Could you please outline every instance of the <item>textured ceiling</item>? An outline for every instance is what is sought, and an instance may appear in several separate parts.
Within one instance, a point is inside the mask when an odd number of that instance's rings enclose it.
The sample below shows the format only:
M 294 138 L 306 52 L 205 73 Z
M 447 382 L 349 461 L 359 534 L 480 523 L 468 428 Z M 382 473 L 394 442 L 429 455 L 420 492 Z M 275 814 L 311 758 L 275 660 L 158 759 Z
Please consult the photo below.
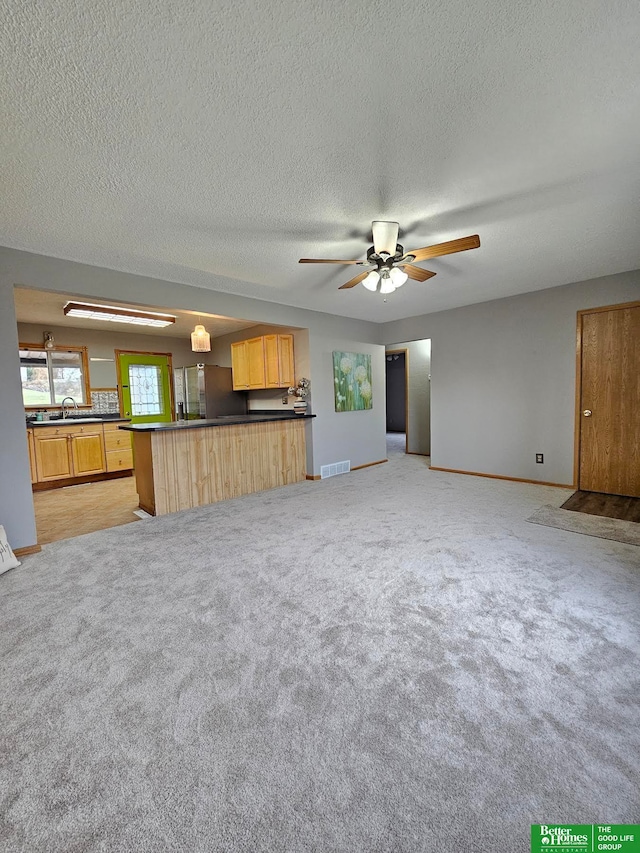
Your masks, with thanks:
M 635 0 L 400 0 L 396 3 L 293 0 L 259 4 L 245 0 L 174 0 L 56 0 L 0 0 L 4 105 L 2 125 L 3 200 L 0 209 L 0 244 L 277 302 L 381 322 L 640 267 L 640 49 L 640 4 Z M 372 219 L 398 219 L 407 250 L 478 232 L 482 248 L 424 264 L 439 274 L 425 283 L 409 282 L 386 300 L 359 287 L 341 293 L 336 289 L 353 274 L 350 267 L 298 266 L 298 257 L 364 257 Z

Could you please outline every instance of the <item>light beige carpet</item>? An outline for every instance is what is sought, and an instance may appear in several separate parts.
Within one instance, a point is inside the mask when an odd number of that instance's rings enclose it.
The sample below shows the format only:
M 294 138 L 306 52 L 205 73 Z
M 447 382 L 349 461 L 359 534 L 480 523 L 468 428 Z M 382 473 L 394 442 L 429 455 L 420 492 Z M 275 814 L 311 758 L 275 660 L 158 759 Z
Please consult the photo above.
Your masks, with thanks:
M 640 524 L 632 522 L 567 510 L 550 505 L 546 505 L 539 508 L 533 515 L 526 519 L 528 522 L 590 536 L 617 541 L 628 544 L 640 546 Z
M 531 824 L 555 821 L 630 823 L 638 820 L 640 733 L 640 575 L 637 547 L 525 522 L 539 506 L 565 500 L 571 490 L 430 471 L 426 458 L 390 452 L 388 463 L 320 481 L 312 481 L 49 544 L 0 579 L 0 851 L 32 853 L 502 853 L 528 853 Z

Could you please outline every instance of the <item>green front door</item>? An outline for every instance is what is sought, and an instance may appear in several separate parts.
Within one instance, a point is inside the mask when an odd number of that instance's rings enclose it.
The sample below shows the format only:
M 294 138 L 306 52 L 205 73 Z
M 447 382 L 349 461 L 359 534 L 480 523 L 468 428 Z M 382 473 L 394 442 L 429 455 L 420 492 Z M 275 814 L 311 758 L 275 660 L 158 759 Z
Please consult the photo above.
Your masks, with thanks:
M 118 355 L 118 372 L 122 395 L 123 415 L 128 418 L 135 424 L 162 422 L 168 422 L 173 420 L 170 378 L 169 355 L 153 355 L 121 351 Z

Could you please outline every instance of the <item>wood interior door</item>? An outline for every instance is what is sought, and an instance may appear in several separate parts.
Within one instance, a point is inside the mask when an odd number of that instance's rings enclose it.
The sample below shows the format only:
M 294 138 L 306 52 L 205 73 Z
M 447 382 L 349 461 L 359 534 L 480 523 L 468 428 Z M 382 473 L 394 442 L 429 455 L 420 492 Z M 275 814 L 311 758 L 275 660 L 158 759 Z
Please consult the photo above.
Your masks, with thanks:
M 610 494 L 640 497 L 640 303 L 579 312 L 578 327 L 580 381 L 579 440 L 579 489 Z

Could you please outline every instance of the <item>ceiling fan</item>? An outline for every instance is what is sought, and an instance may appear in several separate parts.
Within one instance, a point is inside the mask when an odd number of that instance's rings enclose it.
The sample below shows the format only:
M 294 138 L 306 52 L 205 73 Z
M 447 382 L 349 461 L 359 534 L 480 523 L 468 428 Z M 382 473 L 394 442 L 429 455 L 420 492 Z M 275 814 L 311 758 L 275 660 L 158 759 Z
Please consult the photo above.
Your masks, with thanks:
M 397 243 L 399 227 L 399 223 L 387 221 L 372 221 L 373 245 L 368 249 L 366 260 L 300 259 L 298 263 L 317 263 L 352 264 L 367 267 L 367 269 L 344 284 L 338 289 L 351 289 L 361 282 L 365 288 L 385 294 L 392 292 L 406 282 L 408 278 L 418 281 L 424 281 L 436 275 L 436 273 L 414 265 L 417 262 L 480 247 L 479 235 L 474 235 L 415 250 L 405 253 L 403 246 Z

